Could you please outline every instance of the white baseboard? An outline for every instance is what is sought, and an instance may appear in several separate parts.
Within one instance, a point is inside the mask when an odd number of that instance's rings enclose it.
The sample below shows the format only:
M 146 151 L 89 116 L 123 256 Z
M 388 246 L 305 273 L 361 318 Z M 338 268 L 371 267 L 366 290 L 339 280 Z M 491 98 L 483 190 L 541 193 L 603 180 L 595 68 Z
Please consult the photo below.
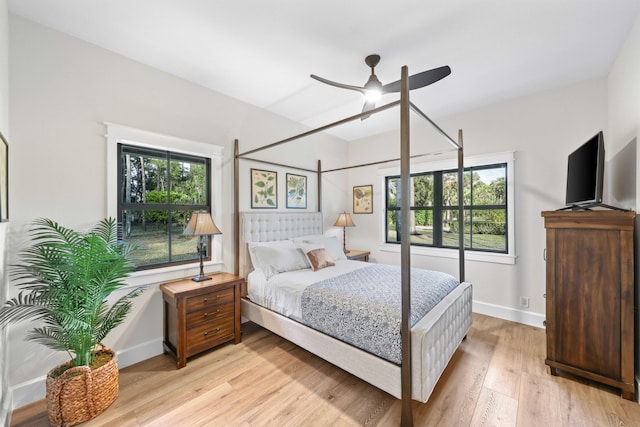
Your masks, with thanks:
M 9 392 L 12 397 L 12 410 L 45 398 L 46 392 L 46 376 L 42 376 L 16 385 L 10 388 Z M 125 349 L 117 351 L 118 363 L 119 370 L 163 353 L 162 338 L 159 338 Z
M 147 359 L 154 357 L 163 353 L 162 338 L 158 338 L 126 349 L 121 350 L 117 352 L 119 370 Z
M 511 308 L 477 301 L 473 300 L 473 312 L 511 321 L 528 325 L 540 328 L 544 328 L 544 322 L 546 319 L 546 315 L 527 311 L 518 310 Z

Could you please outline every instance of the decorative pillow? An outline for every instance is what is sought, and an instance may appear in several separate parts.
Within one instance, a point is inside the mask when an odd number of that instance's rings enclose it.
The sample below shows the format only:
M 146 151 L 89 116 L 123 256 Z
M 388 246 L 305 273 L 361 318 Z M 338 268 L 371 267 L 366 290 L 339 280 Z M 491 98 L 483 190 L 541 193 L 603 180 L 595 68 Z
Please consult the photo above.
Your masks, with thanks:
M 330 237 L 325 237 L 305 240 L 306 243 L 319 244 L 323 247 L 326 248 L 330 256 L 335 260 L 339 260 L 346 259 L 346 255 L 344 254 L 343 247 L 342 243 L 334 236 Z
M 319 248 L 317 249 L 312 249 L 306 253 L 308 259 L 311 264 L 312 271 L 317 271 L 323 268 L 331 266 L 335 266 L 335 262 L 325 248 Z
M 254 248 L 254 254 L 260 267 L 264 272 L 266 277 L 269 278 L 278 273 L 309 268 L 309 265 L 303 252 L 292 244 L 290 247 L 286 246 L 259 246 Z

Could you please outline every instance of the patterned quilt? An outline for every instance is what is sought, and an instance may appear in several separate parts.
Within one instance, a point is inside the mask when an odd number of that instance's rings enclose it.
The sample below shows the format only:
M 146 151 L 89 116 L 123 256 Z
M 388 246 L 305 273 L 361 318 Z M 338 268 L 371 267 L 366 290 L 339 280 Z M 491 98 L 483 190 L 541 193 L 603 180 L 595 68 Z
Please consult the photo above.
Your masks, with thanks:
M 397 364 L 401 364 L 401 267 L 376 264 L 310 285 L 303 292 L 301 301 L 302 315 L 302 322 L 315 329 Z M 458 280 L 445 273 L 419 269 L 411 269 L 411 304 L 410 325 L 412 326 L 436 305 L 459 284 Z

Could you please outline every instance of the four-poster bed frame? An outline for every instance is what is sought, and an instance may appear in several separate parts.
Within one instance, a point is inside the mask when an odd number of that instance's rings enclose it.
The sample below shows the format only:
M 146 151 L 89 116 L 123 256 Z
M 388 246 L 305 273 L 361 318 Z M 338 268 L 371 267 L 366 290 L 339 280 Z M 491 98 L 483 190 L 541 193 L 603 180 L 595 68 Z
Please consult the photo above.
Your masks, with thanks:
M 317 173 L 317 198 L 318 214 L 305 218 L 303 222 L 312 224 L 310 229 L 298 230 L 280 230 L 280 226 L 275 226 L 275 237 L 281 239 L 318 232 L 317 223 L 322 233 L 322 174 L 342 170 L 396 161 L 400 161 L 401 176 L 400 181 L 402 194 L 410 194 L 410 160 L 427 154 L 411 156 L 409 116 L 411 110 L 427 122 L 457 149 L 458 171 L 458 192 L 463 195 L 463 159 L 462 130 L 459 131 L 457 142 L 450 137 L 432 120 L 410 102 L 408 68 L 404 65 L 401 72 L 401 82 L 400 99 L 365 112 L 344 119 L 243 153 L 239 152 L 237 139 L 234 146 L 235 234 L 235 274 L 245 277 L 248 271 L 241 271 L 241 259 L 247 263 L 246 242 L 252 239 L 251 234 L 257 231 L 251 228 L 251 221 L 270 221 L 268 214 L 239 213 L 239 163 L 241 159 L 277 166 Z M 453 352 L 470 327 L 471 299 L 471 285 L 459 287 L 465 296 L 451 296 L 446 308 L 453 313 L 467 313 L 464 319 L 441 316 L 439 322 L 454 322 L 461 323 L 455 345 L 434 379 L 428 384 L 412 384 L 412 373 L 415 381 L 416 372 L 412 372 L 412 341 L 416 341 L 409 322 L 411 286 L 410 279 L 410 227 L 400 227 L 402 306 L 401 335 L 412 339 L 402 339 L 402 362 L 400 367 L 314 330 L 244 299 L 242 305 L 242 315 L 380 388 L 402 399 L 401 426 L 413 425 L 411 402 L 412 398 L 425 402 Z M 320 160 L 316 171 L 308 169 L 250 158 L 251 154 L 318 133 L 351 121 L 386 110 L 396 106 L 400 107 L 400 158 L 322 171 Z M 458 212 L 459 228 L 459 280 L 462 285 L 465 280 L 464 257 L 464 217 L 463 204 L 459 203 Z M 410 197 L 401 197 L 400 212 L 402 224 L 410 224 Z M 434 374 L 421 372 L 422 378 Z M 463 308 L 453 306 L 465 304 Z M 413 349 L 417 353 L 424 349 Z M 297 215 L 279 212 L 285 215 Z M 268 233 L 274 233 L 273 228 Z

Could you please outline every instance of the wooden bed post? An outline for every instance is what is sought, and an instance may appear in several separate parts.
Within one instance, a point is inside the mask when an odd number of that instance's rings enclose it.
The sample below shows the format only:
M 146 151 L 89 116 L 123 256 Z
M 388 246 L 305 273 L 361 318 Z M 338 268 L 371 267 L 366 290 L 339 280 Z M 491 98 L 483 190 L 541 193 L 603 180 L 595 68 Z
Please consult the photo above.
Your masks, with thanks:
M 239 172 L 238 139 L 234 139 L 234 144 L 234 234 L 234 251 L 235 255 L 234 260 L 234 273 L 237 277 L 240 273 L 239 257 L 240 253 L 239 242 L 239 233 L 240 229 L 239 220 Z
M 401 302 L 402 315 L 401 328 L 402 352 L 401 377 L 401 396 L 402 400 L 401 427 L 407 427 L 413 426 L 412 402 L 411 331 L 409 322 L 411 306 L 410 269 L 410 196 L 410 110 L 409 95 L 408 66 L 403 66 L 401 71 L 400 112 L 400 118 L 401 192 L 401 284 L 402 288 Z
M 318 160 L 317 169 L 317 210 L 318 212 L 322 212 L 322 177 L 321 160 Z
M 465 268 L 464 261 L 465 257 L 464 242 L 464 187 L 463 183 L 464 175 L 463 148 L 463 134 L 462 129 L 459 129 L 458 134 L 458 197 L 458 208 L 459 248 L 459 282 L 465 282 Z

